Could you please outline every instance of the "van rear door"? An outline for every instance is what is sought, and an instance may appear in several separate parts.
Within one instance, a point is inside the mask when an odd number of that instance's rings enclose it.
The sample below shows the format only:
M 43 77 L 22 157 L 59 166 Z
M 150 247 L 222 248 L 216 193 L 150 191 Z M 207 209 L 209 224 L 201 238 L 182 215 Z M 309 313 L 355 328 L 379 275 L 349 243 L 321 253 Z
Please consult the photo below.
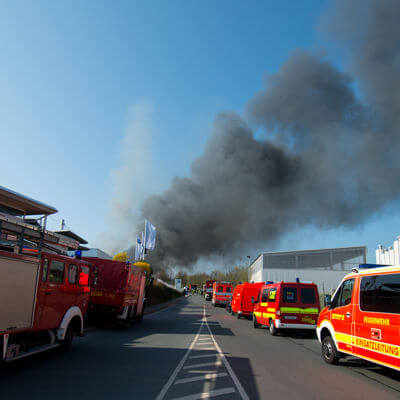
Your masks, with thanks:
M 300 322 L 301 314 L 299 304 L 299 300 L 298 285 L 294 284 L 284 285 L 281 289 L 281 298 L 280 305 L 281 319 L 282 323 L 287 324 L 299 324 Z
M 298 289 L 299 289 L 300 322 L 300 323 L 305 324 L 316 325 L 317 323 L 319 311 L 319 299 L 317 287 L 314 285 L 300 285 Z

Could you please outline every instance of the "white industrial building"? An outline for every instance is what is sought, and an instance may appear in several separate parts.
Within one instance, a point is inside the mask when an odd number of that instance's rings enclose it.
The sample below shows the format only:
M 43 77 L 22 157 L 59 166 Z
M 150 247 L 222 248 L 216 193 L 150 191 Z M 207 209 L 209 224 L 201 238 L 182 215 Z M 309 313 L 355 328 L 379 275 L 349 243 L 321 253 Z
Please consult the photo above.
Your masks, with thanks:
M 364 245 L 359 247 L 352 247 L 325 249 L 282 252 L 269 252 L 260 254 L 249 267 L 249 281 L 259 282 L 266 281 L 289 281 L 293 282 L 298 278 L 305 281 L 311 281 L 317 284 L 319 289 L 320 293 L 331 293 L 338 285 L 344 276 L 348 274 L 352 269 L 360 264 L 366 263 L 366 255 L 367 249 Z
M 385 248 L 381 245 L 379 245 L 377 250 L 376 251 L 376 263 L 379 264 L 396 265 L 400 265 L 400 236 L 393 242 L 393 246 L 389 247 L 390 248 Z

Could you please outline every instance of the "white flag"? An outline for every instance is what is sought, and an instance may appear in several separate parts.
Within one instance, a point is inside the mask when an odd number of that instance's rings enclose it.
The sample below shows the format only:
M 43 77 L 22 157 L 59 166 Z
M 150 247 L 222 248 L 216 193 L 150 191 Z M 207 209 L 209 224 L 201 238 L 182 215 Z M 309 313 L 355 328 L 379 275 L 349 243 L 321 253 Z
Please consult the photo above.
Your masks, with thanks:
M 138 235 L 136 235 L 136 239 L 135 254 L 135 260 L 137 261 L 141 259 L 142 258 L 143 250 L 143 232 L 142 235 L 142 239 L 140 239 Z
M 151 250 L 153 250 L 155 246 L 156 236 L 156 228 L 147 220 L 145 220 L 145 248 Z

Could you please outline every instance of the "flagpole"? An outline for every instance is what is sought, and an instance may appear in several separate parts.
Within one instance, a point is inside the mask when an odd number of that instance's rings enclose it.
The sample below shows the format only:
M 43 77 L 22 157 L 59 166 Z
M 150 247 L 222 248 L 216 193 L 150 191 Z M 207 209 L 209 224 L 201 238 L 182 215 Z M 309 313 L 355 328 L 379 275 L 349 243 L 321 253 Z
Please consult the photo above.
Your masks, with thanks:
M 143 261 L 145 260 L 146 244 L 146 218 L 145 221 L 145 226 L 143 240 L 144 241 L 143 246 Z

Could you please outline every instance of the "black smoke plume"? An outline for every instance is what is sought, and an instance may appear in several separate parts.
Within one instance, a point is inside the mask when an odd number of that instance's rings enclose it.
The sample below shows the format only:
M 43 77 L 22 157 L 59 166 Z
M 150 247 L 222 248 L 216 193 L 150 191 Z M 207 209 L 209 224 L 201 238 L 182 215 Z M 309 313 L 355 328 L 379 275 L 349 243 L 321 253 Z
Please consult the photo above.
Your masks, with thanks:
M 236 113 L 223 113 L 216 117 L 213 131 L 202 157 L 193 162 L 190 178 L 174 178 L 169 189 L 163 194 L 150 197 L 142 206 L 142 214 L 157 227 L 159 236 L 158 247 L 154 257 L 166 264 L 190 266 L 201 258 L 226 254 L 236 254 L 254 243 L 272 243 L 291 230 L 308 224 L 320 227 L 354 226 L 361 223 L 389 202 L 398 198 L 400 193 L 399 143 L 400 139 L 400 23 L 400 2 L 396 0 L 366 0 L 353 2 L 338 2 L 334 19 L 329 21 L 329 30 L 351 55 L 346 73 L 320 55 L 298 50 L 287 61 L 278 73 L 267 77 L 265 88 L 250 100 L 247 111 L 251 122 L 262 128 L 265 137 L 256 141 L 252 128 Z

